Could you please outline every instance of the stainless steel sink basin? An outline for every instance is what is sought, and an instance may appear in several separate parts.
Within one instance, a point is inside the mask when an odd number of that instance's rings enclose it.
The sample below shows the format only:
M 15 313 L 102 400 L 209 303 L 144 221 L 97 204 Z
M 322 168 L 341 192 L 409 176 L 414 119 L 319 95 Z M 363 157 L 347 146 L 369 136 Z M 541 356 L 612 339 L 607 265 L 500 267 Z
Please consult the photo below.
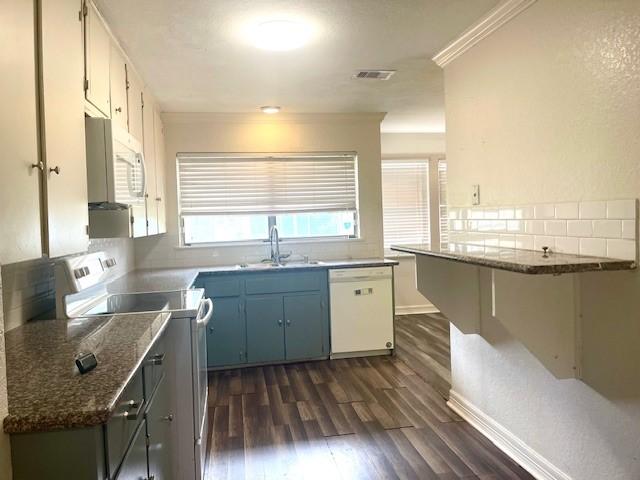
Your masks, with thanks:
M 323 265 L 324 262 L 320 261 L 310 260 L 312 261 L 302 261 L 286 261 L 279 264 L 271 262 L 249 263 L 245 263 L 238 265 L 242 269 L 251 269 L 262 270 L 271 269 L 292 268 L 296 268 L 308 266 L 319 265 Z

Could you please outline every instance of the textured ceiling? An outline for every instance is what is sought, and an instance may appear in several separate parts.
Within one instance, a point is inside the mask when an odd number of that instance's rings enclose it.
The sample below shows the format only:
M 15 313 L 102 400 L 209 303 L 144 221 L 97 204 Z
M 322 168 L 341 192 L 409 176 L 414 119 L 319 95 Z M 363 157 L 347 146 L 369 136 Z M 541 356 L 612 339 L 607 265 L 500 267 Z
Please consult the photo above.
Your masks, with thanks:
M 481 16 L 497 4 L 498 0 L 138 0 L 97 0 L 98 6 L 135 65 L 160 102 L 164 111 L 185 112 L 250 112 L 265 104 L 281 105 L 286 112 L 389 112 L 383 123 L 383 131 L 444 131 L 444 101 L 442 72 L 429 58 Z M 301 19 L 313 26 L 314 35 L 310 43 L 301 49 L 287 52 L 269 52 L 257 49 L 248 42 L 244 33 L 250 24 L 274 19 Z M 357 69 L 394 69 L 398 72 L 388 81 L 357 81 L 350 78 Z

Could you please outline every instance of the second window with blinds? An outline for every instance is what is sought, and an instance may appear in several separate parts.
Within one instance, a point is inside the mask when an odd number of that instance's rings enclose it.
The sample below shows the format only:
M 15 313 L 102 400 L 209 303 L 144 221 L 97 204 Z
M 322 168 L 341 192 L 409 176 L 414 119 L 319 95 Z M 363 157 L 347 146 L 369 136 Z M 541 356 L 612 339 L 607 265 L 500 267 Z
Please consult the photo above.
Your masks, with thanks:
M 446 163 L 443 157 L 428 157 L 421 159 L 385 159 L 382 163 L 383 209 L 384 246 L 387 251 L 392 244 L 424 244 L 443 243 L 447 241 L 448 224 L 446 202 Z
M 324 154 L 273 154 L 249 155 L 179 154 L 177 160 L 178 186 L 178 203 L 183 246 L 203 244 L 264 241 L 268 239 L 271 226 L 277 225 L 281 239 L 358 238 L 357 179 L 357 161 L 355 153 L 328 153 Z

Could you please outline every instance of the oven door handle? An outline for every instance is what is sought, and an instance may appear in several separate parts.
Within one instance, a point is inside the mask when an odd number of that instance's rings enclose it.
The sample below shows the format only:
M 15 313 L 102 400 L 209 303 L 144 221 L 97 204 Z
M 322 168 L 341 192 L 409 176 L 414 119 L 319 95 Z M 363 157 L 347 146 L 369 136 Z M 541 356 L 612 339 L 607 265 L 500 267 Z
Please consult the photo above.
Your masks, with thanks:
M 200 326 L 205 327 L 209 322 L 213 314 L 213 303 L 211 299 L 210 298 L 206 298 L 205 300 L 204 298 L 204 304 L 208 306 L 207 313 L 202 317 L 197 319 L 198 326 Z

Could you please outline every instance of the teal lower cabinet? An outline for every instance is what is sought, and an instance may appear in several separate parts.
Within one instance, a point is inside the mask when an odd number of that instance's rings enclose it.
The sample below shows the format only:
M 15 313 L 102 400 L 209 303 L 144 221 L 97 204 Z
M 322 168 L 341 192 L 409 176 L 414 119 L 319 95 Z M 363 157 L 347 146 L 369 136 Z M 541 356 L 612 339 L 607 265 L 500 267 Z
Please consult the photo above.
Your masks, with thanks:
M 282 295 L 266 295 L 264 296 L 249 296 L 246 301 L 247 339 L 247 355 L 249 363 L 260 363 L 278 361 L 285 358 L 283 299 Z
M 214 314 L 209 323 L 207 335 L 208 367 L 215 367 L 246 363 L 247 359 L 246 353 L 247 349 L 246 327 L 243 309 L 243 300 L 239 297 L 214 298 Z
M 148 466 L 147 463 L 147 446 L 146 439 L 145 422 L 143 421 L 135 435 L 133 441 L 128 450 L 115 478 L 115 480 L 147 479 Z
M 281 362 L 282 361 L 320 358 L 329 355 L 328 283 L 326 270 L 319 271 L 247 273 L 238 275 L 227 275 L 203 274 L 195 285 L 205 288 L 206 296 L 214 300 L 214 312 L 208 332 L 208 364 L 210 368 Z
M 322 296 L 318 293 L 312 293 L 284 296 L 285 342 L 286 359 L 291 360 L 320 357 L 324 354 L 323 341 L 323 326 L 324 322 L 323 313 L 323 303 Z

